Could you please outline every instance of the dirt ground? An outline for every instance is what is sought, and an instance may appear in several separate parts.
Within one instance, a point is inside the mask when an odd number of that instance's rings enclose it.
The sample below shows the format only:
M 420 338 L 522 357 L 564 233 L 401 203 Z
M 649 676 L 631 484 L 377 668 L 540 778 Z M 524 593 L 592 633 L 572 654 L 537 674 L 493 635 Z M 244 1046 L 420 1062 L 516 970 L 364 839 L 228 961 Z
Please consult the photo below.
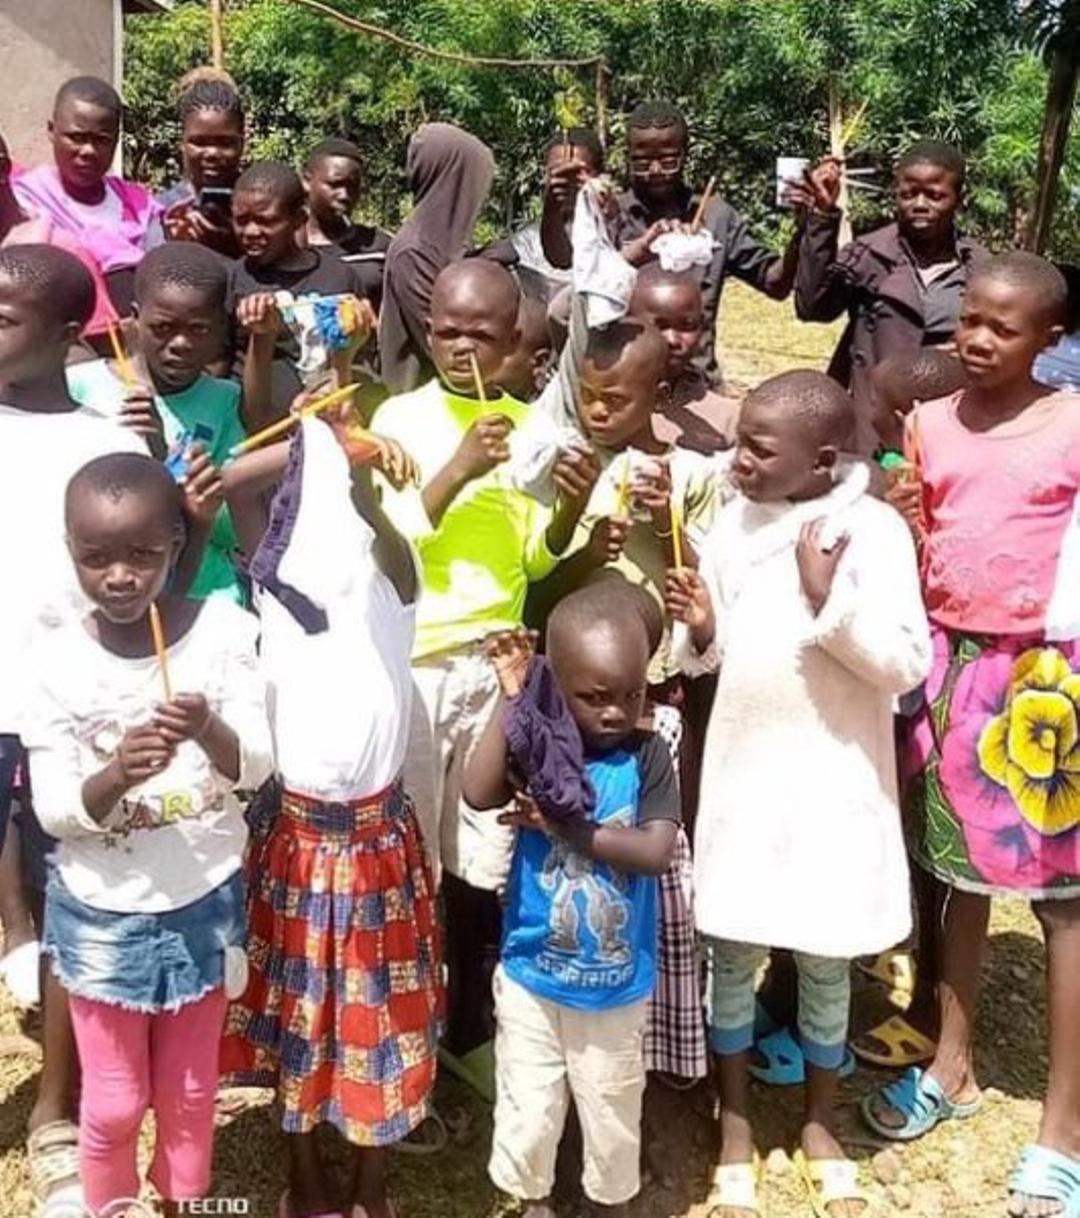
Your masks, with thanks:
M 976 1218 L 1004 1215 L 1005 1182 L 1021 1146 L 1034 1135 L 1046 1072 L 1045 1012 L 1042 991 L 1043 951 L 1035 922 L 1024 904 L 1000 901 L 994 908 L 986 980 L 978 1027 L 978 1070 L 988 1101 L 973 1120 L 943 1126 L 918 1143 L 876 1160 L 881 1145 L 862 1128 L 853 1101 L 884 1080 L 884 1073 L 860 1070 L 844 1085 L 842 1126 L 848 1151 L 860 1162 L 860 1177 L 872 1200 L 869 1218 Z M 484 1171 L 490 1139 L 490 1110 L 456 1081 L 444 1078 L 439 1085 L 439 1108 L 451 1116 L 455 1131 L 451 1146 L 436 1159 L 394 1155 L 393 1182 L 400 1218 L 507 1218 L 516 1212 L 491 1186 Z M 647 1099 L 648 1136 L 656 1141 L 650 1160 L 663 1166 L 648 1176 L 633 1218 L 707 1218 L 705 1200 L 715 1144 L 711 1094 L 704 1084 L 686 1096 L 651 1089 Z M 798 326 L 788 304 L 776 305 L 737 285 L 727 295 L 722 321 L 724 363 L 730 384 L 744 389 L 766 376 L 793 366 L 823 366 L 836 337 L 836 328 Z M 246 1201 L 232 1211 L 273 1218 L 282 1187 L 282 1162 L 268 1097 L 248 1092 L 243 1109 L 222 1118 L 215 1158 L 213 1197 Z M 763 1212 L 771 1218 L 805 1218 L 811 1213 L 787 1158 L 796 1143 L 801 1102 L 800 1089 L 771 1090 L 758 1086 L 754 1095 L 757 1142 L 767 1165 Z M 0 1218 L 28 1218 L 34 1212 L 22 1147 L 38 1061 L 31 1055 L 0 1057 Z M 868 988 L 856 995 L 855 1027 L 867 1027 L 885 1012 L 883 996 Z M 19 1030 L 16 1013 L 0 995 L 0 1036 Z M 569 1179 L 561 1215 L 578 1218 L 578 1203 Z

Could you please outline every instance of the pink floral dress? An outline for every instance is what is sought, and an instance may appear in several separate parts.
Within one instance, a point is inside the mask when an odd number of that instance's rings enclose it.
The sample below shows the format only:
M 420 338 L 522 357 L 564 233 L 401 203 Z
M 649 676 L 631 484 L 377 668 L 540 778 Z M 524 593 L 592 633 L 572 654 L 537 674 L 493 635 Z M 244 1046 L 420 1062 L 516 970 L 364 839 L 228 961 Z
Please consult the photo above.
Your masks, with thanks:
M 1061 393 L 1044 398 L 1008 424 L 984 433 L 969 432 L 957 414 L 962 395 L 921 406 L 915 416 L 927 531 L 923 562 L 924 588 L 934 636 L 934 662 L 923 706 L 909 724 L 905 753 L 905 807 L 912 853 L 922 866 L 957 889 L 981 893 L 1009 892 L 1035 899 L 1080 897 L 1080 643 L 1075 636 L 1049 637 L 1047 612 L 1062 576 L 1062 555 L 1068 530 L 1076 528 L 1077 487 L 1080 482 L 1080 396 Z

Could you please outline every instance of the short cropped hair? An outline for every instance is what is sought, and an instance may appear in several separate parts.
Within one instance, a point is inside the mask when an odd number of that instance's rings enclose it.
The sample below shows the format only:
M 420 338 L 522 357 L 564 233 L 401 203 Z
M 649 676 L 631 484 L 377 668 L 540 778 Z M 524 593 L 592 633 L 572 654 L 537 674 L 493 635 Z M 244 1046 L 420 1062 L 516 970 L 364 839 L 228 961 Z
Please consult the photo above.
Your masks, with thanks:
M 1063 324 L 1066 316 L 1068 297 L 1067 280 L 1054 265 L 1038 255 L 1025 251 L 1010 251 L 979 262 L 972 273 L 968 288 L 982 279 L 992 279 L 1022 289 L 1030 295 L 1032 308 L 1038 309 L 1051 324 Z
M 306 169 L 311 170 L 321 161 L 334 157 L 346 158 L 354 161 L 363 166 L 365 158 L 363 153 L 359 146 L 353 142 L 342 138 L 332 137 L 322 140 L 312 148 L 307 157 L 305 164 Z
M 896 398 L 912 402 L 929 401 L 948 396 L 964 386 L 966 377 L 963 366 L 957 357 L 940 348 L 922 347 L 888 356 L 875 367 L 874 380 L 886 386 Z
M 595 131 L 589 128 L 581 127 L 572 127 L 567 130 L 565 139 L 559 138 L 551 140 L 545 150 L 545 158 L 554 149 L 568 143 L 571 147 L 580 149 L 588 153 L 594 165 L 598 171 L 603 171 L 605 163 L 605 153 L 599 137 Z
M 165 522 L 169 526 L 181 523 L 183 519 L 181 493 L 175 481 L 163 464 L 146 454 L 126 452 L 116 452 L 93 459 L 78 470 L 67 485 L 65 499 L 65 515 L 70 520 L 78 496 L 87 494 L 107 497 L 115 503 L 128 495 L 158 499 Z
M 213 303 L 224 309 L 227 290 L 227 273 L 224 261 L 209 249 L 196 243 L 186 242 L 166 242 L 147 253 L 137 267 L 135 278 L 135 300 L 143 302 L 162 285 L 174 285 L 199 291 Z
M 605 625 L 621 634 L 640 630 L 647 654 L 651 655 L 657 645 L 654 641 L 657 613 L 647 607 L 642 597 L 646 597 L 650 605 L 656 605 L 652 597 L 630 584 L 623 576 L 617 575 L 595 579 L 561 599 L 549 615 L 547 626 L 548 649 L 560 640 L 580 639 L 598 625 Z
M 119 123 L 123 107 L 122 99 L 117 91 L 107 82 L 97 77 L 87 75 L 70 78 L 61 85 L 55 97 L 54 106 L 54 113 L 67 101 L 79 101 L 96 106 L 107 111 L 114 120 Z
M 853 401 L 847 392 L 833 379 L 819 370 L 797 369 L 770 378 L 758 385 L 749 396 L 758 401 L 788 407 L 814 425 L 820 440 L 842 448 L 849 442 L 854 428 L 855 418 Z
M 81 329 L 90 319 L 94 312 L 96 293 L 93 277 L 81 261 L 70 252 L 51 245 L 27 244 L 0 248 L 0 278 L 12 281 L 33 295 L 43 312 L 58 324 L 76 324 Z
M 306 195 L 301 178 L 291 167 L 282 161 L 256 161 L 240 175 L 234 187 L 234 195 L 246 193 L 268 195 L 277 198 L 291 211 L 300 211 L 305 205 Z
M 666 342 L 658 329 L 648 321 L 633 317 L 626 317 L 606 327 L 589 331 L 584 359 L 602 367 L 612 367 L 622 359 L 626 352 L 632 350 L 650 365 L 655 372 L 657 382 L 663 376 L 668 360 L 668 350 Z
M 685 135 L 689 129 L 686 120 L 679 108 L 672 103 L 662 100 L 652 100 L 642 102 L 635 106 L 628 118 L 628 127 L 638 129 L 666 128 L 675 126 L 680 127 Z
M 928 164 L 951 173 L 955 178 L 958 186 L 962 186 L 966 178 L 966 163 L 960 151 L 952 144 L 938 140 L 929 139 L 918 141 L 907 148 L 898 159 L 896 166 L 897 176 L 915 165 Z

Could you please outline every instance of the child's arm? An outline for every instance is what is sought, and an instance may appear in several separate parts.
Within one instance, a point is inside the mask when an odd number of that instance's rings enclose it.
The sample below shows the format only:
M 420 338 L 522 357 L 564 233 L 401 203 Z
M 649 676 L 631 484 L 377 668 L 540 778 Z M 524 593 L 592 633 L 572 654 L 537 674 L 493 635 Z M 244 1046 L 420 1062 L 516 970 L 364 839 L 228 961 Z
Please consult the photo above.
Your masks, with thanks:
M 265 532 L 268 523 L 267 494 L 279 483 L 287 464 L 290 444 L 288 440 L 269 445 L 238 457 L 222 470 L 222 479 L 224 492 L 241 550 L 250 559 L 254 554 Z
M 665 587 L 665 608 L 674 621 L 684 624 L 695 652 L 702 656 L 709 652 L 716 640 L 716 620 L 711 597 L 704 579 L 697 571 L 687 568 L 679 570 L 672 569 L 667 572 Z
M 502 692 L 484 731 L 465 764 L 462 781 L 462 793 L 467 802 L 479 811 L 505 807 L 515 790 L 509 772 L 509 755 L 503 723 L 505 700 L 516 696 L 524 686 L 535 645 L 536 635 L 523 629 L 500 632 L 486 640 L 485 653 L 495 669 Z
M 572 448 L 560 452 L 553 470 L 553 479 L 558 493 L 555 507 L 546 535 L 546 547 L 552 555 L 563 554 L 569 545 L 601 472 L 600 463 L 593 451 Z
M 192 585 L 199 571 L 216 516 L 225 498 L 221 473 L 201 445 L 196 444 L 189 449 L 187 455 L 187 470 L 179 482 L 183 498 L 184 513 L 187 524 L 187 537 L 173 573 L 172 590 L 182 597 Z
M 402 603 L 407 605 L 415 601 L 417 593 L 417 570 L 412 548 L 394 526 L 383 510 L 373 487 L 371 464 L 352 465 L 352 501 L 357 512 L 369 525 L 375 534 L 374 555 L 380 570 L 393 585 Z
M 116 753 L 103 769 L 85 779 L 81 788 L 81 801 L 86 813 L 96 825 L 100 825 L 132 788 L 162 772 L 175 755 L 175 744 L 169 743 L 158 729 L 151 724 L 129 729 L 124 735 Z M 55 835 L 66 836 L 50 815 L 47 811 L 41 822 L 47 831 Z M 49 807 L 50 801 L 46 800 L 45 807 Z
M 878 512 L 872 535 L 842 538 L 828 551 L 820 540 L 821 520 L 803 527 L 796 551 L 801 585 L 810 612 L 816 620 L 816 633 L 812 641 L 858 677 L 886 693 L 898 696 L 918 686 L 928 675 L 932 655 L 929 628 L 924 610 L 913 544 L 902 520 L 891 510 L 868 501 Z
M 422 489 L 421 497 L 425 513 L 432 527 L 437 528 L 450 505 L 468 483 L 488 473 L 510 457 L 509 437 L 513 424 L 507 416 L 500 414 L 489 414 L 478 418 L 466 432 L 453 456 Z
M 240 742 L 236 732 L 218 715 L 212 711 L 203 693 L 176 693 L 170 702 L 161 704 L 156 708 L 153 725 L 167 744 L 174 748 L 186 740 L 193 740 L 204 751 L 214 768 L 234 784 L 239 781 L 241 770 Z
M 281 319 L 272 293 L 257 293 L 241 298 L 237 303 L 236 321 L 248 334 L 247 350 L 243 368 L 241 418 L 247 433 L 252 434 L 276 421 L 272 406 L 272 364 L 276 337 L 281 327 Z

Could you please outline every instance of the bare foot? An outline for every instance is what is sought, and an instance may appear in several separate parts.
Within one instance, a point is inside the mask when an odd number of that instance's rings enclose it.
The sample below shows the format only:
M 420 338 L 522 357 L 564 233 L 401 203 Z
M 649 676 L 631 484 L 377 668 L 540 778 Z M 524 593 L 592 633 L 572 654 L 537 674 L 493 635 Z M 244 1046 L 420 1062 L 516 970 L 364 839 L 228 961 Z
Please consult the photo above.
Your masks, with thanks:
M 809 1121 L 804 1125 L 801 1137 L 801 1145 L 803 1153 L 807 1160 L 846 1160 L 847 1156 L 842 1147 L 828 1128 L 819 1122 Z M 867 1210 L 868 1202 L 863 1199 L 838 1200 L 828 1204 L 825 1209 L 831 1218 L 859 1218 Z

